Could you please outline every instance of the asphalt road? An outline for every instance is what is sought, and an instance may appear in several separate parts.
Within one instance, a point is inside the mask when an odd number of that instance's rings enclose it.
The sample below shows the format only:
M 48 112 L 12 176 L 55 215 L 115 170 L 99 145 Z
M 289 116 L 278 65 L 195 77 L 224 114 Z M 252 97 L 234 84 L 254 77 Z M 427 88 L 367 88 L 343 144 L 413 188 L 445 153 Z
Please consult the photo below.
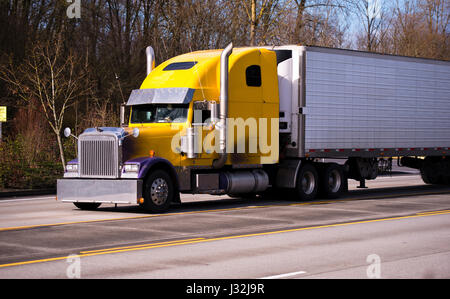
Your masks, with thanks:
M 383 177 L 367 182 L 368 189 L 357 189 L 357 182 L 349 181 L 349 194 L 338 200 L 317 199 L 311 202 L 295 202 L 282 198 L 231 199 L 224 197 L 182 195 L 183 204 L 173 207 L 170 212 L 163 214 L 148 214 L 134 206 L 116 207 L 107 204 L 96 211 L 80 211 L 71 204 L 57 202 L 53 196 L 28 197 L 0 200 L 0 278 L 262 278 L 450 278 L 450 187 L 425 185 L 417 174 Z

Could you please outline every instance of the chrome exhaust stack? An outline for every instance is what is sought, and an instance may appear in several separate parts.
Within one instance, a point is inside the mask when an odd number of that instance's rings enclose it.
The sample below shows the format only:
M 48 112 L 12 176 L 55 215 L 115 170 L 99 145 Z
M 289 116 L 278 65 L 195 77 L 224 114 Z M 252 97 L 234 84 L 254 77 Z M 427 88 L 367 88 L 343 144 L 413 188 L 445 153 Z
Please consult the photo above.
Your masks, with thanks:
M 147 77 L 154 68 L 155 66 L 155 56 L 154 49 L 150 46 L 149 45 L 146 49 L 147 65 Z
M 233 43 L 230 43 L 223 51 L 221 55 L 220 62 L 220 113 L 219 120 L 220 140 L 219 142 L 220 156 L 218 159 L 214 160 L 212 165 L 214 169 L 222 168 L 225 164 L 228 157 L 226 150 L 227 141 L 226 140 L 227 132 L 226 128 L 227 124 L 226 122 L 228 115 L 228 79 L 229 57 L 232 53 L 233 49 Z

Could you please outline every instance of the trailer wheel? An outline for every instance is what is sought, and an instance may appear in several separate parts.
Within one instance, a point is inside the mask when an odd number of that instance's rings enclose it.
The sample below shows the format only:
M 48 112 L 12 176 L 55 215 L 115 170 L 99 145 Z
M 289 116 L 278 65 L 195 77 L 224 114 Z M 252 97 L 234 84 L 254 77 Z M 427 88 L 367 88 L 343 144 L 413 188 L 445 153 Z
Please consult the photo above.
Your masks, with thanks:
M 327 198 L 338 198 L 342 193 L 344 189 L 345 183 L 344 184 L 345 178 L 343 168 L 339 164 L 335 163 L 331 163 L 326 165 L 321 174 L 321 193 Z
M 423 181 L 427 184 L 442 184 L 444 183 L 444 179 L 442 175 L 440 175 L 446 172 L 441 170 L 442 166 L 441 164 L 440 166 L 440 159 L 435 157 L 426 157 L 420 170 L 420 173 Z
M 297 175 L 296 190 L 295 194 L 298 199 L 304 201 L 312 200 L 316 197 L 318 190 L 318 183 L 319 179 L 317 171 L 313 164 L 307 163 L 301 167 Z
M 102 203 L 97 203 L 79 202 L 74 202 L 73 204 L 78 208 L 82 210 L 94 210 L 98 208 L 101 204 Z
M 148 176 L 145 181 L 144 190 L 144 202 L 143 206 L 146 211 L 159 213 L 166 211 L 169 207 L 174 197 L 174 184 L 169 174 L 162 170 L 156 170 Z
M 428 175 L 428 171 L 427 173 L 424 168 L 421 168 L 420 171 L 421 177 L 425 184 L 433 184 L 433 182 Z
M 450 157 L 445 157 L 447 158 L 443 159 L 443 166 L 442 164 L 443 170 L 442 179 L 444 184 L 446 185 L 450 185 Z

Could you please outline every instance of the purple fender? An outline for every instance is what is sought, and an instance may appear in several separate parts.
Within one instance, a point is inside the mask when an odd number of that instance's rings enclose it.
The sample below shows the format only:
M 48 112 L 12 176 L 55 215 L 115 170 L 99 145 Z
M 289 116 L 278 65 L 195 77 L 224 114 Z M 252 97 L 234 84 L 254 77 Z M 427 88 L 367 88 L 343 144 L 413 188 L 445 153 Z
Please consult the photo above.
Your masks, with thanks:
M 176 200 L 179 201 L 179 191 L 178 193 L 179 187 L 178 176 L 176 171 L 173 165 L 167 160 L 163 158 L 157 157 L 140 157 L 125 161 L 124 164 L 137 164 L 140 166 L 139 169 L 138 178 L 144 180 L 149 173 L 153 170 L 158 169 L 162 169 L 168 172 L 174 183 L 175 190 L 176 196 Z

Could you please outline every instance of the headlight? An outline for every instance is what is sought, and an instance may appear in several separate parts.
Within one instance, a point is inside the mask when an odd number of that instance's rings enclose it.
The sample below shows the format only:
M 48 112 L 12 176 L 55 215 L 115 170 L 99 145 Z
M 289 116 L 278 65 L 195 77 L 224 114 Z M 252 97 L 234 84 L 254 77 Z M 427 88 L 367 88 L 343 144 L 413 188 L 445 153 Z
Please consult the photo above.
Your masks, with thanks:
M 139 165 L 137 164 L 125 164 L 124 167 L 124 172 L 127 173 L 138 173 L 139 171 Z
M 66 172 L 78 172 L 78 164 L 67 164 L 66 167 Z

